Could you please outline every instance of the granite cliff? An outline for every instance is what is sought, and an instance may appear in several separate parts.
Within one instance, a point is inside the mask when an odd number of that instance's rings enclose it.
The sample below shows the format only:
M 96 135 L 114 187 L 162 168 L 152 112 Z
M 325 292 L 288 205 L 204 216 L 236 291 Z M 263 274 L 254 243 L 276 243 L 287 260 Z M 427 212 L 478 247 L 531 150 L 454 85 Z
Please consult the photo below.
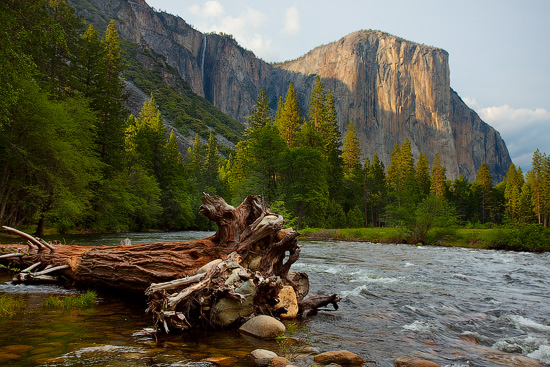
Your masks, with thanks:
M 340 127 L 343 133 L 349 120 L 355 121 L 364 159 L 377 153 L 387 165 L 394 145 L 409 137 L 415 157 L 421 152 L 426 152 L 430 161 L 438 153 L 447 169 L 447 178 L 456 178 L 460 173 L 469 180 L 474 180 L 478 168 L 484 161 L 489 167 L 495 180 L 503 178 L 511 161 L 505 144 L 496 130 L 482 121 L 476 113 L 470 109 L 450 87 L 448 53 L 444 50 L 414 43 L 377 31 L 358 31 L 330 44 L 318 47 L 298 59 L 280 64 L 268 64 L 240 46 L 230 35 L 203 34 L 189 26 L 182 18 L 154 10 L 143 0 L 74 0 L 70 1 L 86 19 L 99 25 L 105 24 L 110 19 L 116 19 L 121 37 L 163 56 L 167 65 L 175 68 L 196 94 L 204 97 L 223 112 L 244 123 L 262 87 L 266 88 L 271 106 L 275 108 L 278 98 L 286 92 L 289 81 L 294 83 L 302 108 L 306 108 L 315 75 L 319 75 L 326 86 L 334 91 Z

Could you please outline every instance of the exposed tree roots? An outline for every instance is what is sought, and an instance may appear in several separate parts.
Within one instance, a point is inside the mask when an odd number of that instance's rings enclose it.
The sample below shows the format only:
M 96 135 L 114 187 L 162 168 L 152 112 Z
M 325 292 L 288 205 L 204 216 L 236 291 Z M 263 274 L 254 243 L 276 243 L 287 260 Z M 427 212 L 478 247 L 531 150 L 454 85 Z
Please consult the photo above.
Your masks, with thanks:
M 331 304 L 337 309 L 338 296 L 314 297 L 303 300 L 309 289 L 307 274 L 290 271 L 291 266 L 298 260 L 301 249 L 297 239 L 299 233 L 291 229 L 283 229 L 283 218 L 279 215 L 271 213 L 260 196 L 249 196 L 237 209 L 229 205 L 220 197 L 204 194 L 200 212 L 218 225 L 218 231 L 212 236 L 196 241 L 91 247 L 48 243 L 8 227 L 2 228 L 27 240 L 27 245 L 0 246 L 0 265 L 28 267 L 14 276 L 14 281 L 23 283 L 71 281 L 98 288 L 103 287 L 119 289 L 132 292 L 144 292 L 148 299 L 147 312 L 151 313 L 158 328 L 166 332 L 196 328 L 224 328 L 238 325 L 252 316 L 262 314 L 285 317 L 298 316 L 288 312 L 294 305 L 300 315 L 306 316 L 314 313 L 320 307 Z M 283 288 L 285 294 L 291 294 L 284 303 L 280 300 Z

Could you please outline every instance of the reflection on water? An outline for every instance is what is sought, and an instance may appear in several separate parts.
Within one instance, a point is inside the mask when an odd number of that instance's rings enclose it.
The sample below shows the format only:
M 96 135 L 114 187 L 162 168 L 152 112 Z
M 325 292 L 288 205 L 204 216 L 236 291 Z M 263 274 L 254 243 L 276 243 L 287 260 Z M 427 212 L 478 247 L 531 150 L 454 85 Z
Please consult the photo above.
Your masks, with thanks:
M 547 298 L 550 293 L 550 254 L 534 254 L 398 245 L 386 245 L 346 242 L 302 242 L 303 248 L 300 259 L 292 269 L 309 272 L 312 293 L 323 295 L 337 292 L 343 297 L 338 311 L 322 313 L 302 322 L 313 345 L 323 350 L 346 349 L 359 354 L 373 366 L 393 366 L 392 359 L 402 354 L 435 361 L 444 366 L 520 366 L 550 363 L 550 307 Z M 240 335 L 236 332 L 199 332 L 154 337 L 150 316 L 144 314 L 144 300 L 120 300 L 112 295 L 101 295 L 97 305 L 89 309 L 64 311 L 42 308 L 43 299 L 49 295 L 77 291 L 51 286 L 11 286 L 5 277 L 1 280 L 0 293 L 16 293 L 27 300 L 27 308 L 12 319 L 0 320 L 0 363 L 16 366 L 42 365 L 53 366 L 167 366 L 247 365 L 243 357 L 255 348 L 263 348 L 283 353 L 275 341 L 262 341 Z M 87 236 L 77 242 L 85 244 L 116 244 L 128 236 L 133 243 L 203 238 L 204 232 L 133 234 Z M 307 365 L 311 360 L 298 361 L 297 365 Z

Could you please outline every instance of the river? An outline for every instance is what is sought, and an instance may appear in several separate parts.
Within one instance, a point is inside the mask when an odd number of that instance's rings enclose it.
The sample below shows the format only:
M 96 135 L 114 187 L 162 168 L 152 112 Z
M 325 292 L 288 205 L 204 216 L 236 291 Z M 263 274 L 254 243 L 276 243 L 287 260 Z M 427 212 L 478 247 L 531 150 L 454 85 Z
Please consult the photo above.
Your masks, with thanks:
M 392 359 L 404 355 L 430 360 L 449 367 L 477 366 L 482 367 L 503 366 L 550 365 L 550 254 L 538 254 L 452 248 L 331 241 L 301 241 L 303 248 L 300 259 L 292 268 L 309 273 L 312 293 L 319 295 L 337 293 L 343 298 L 336 312 L 323 312 L 298 324 L 296 335 L 322 350 L 346 349 L 362 356 L 369 366 L 393 366 Z M 145 302 L 118 299 L 115 295 L 101 295 L 97 305 L 89 309 L 68 311 L 44 309 L 41 302 L 50 294 L 77 292 L 54 286 L 13 286 L 3 276 L 0 280 L 0 293 L 15 293 L 26 299 L 28 307 L 11 319 L 0 320 L 0 361 L 15 366 L 209 366 L 214 359 L 223 365 L 247 365 L 242 357 L 255 348 L 271 349 L 278 353 L 289 352 L 288 348 L 273 341 L 261 341 L 246 337 L 232 331 L 209 333 L 200 332 L 154 337 L 149 316 L 144 314 Z M 116 244 L 127 236 L 133 243 L 201 238 L 207 235 L 203 232 L 181 232 L 177 233 L 95 235 L 76 238 L 66 237 L 67 243 L 74 239 L 83 244 Z M 311 361 L 297 361 L 298 366 Z

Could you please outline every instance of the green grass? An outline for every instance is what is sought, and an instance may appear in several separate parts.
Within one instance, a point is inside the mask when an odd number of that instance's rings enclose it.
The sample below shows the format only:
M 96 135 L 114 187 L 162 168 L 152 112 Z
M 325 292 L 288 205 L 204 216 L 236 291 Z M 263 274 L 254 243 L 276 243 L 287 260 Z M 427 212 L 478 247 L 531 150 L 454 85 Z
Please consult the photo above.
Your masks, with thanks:
M 16 296 L 8 294 L 0 294 L 0 318 L 9 318 L 13 317 L 16 311 L 25 307 L 25 302 L 20 298 Z
M 303 236 L 308 239 L 319 240 L 332 240 L 330 239 L 349 241 L 364 241 L 382 243 L 402 243 L 401 232 L 400 228 L 384 227 L 368 228 L 356 228 L 334 229 L 329 229 L 307 228 L 300 230 Z
M 305 239 L 320 240 L 363 241 L 377 243 L 406 243 L 404 232 L 401 228 L 395 227 L 371 227 L 367 228 L 329 229 L 307 228 L 300 231 Z M 505 229 L 481 229 L 461 228 L 457 229 L 441 228 L 433 228 L 428 233 L 428 244 L 431 245 L 478 248 L 489 248 L 492 242 L 497 237 L 498 231 L 508 231 Z
M 57 296 L 49 296 L 43 303 L 44 307 L 63 309 L 83 308 L 87 308 L 95 305 L 97 298 L 97 292 L 89 290 L 85 293 L 77 296 L 71 295 L 63 297 Z

